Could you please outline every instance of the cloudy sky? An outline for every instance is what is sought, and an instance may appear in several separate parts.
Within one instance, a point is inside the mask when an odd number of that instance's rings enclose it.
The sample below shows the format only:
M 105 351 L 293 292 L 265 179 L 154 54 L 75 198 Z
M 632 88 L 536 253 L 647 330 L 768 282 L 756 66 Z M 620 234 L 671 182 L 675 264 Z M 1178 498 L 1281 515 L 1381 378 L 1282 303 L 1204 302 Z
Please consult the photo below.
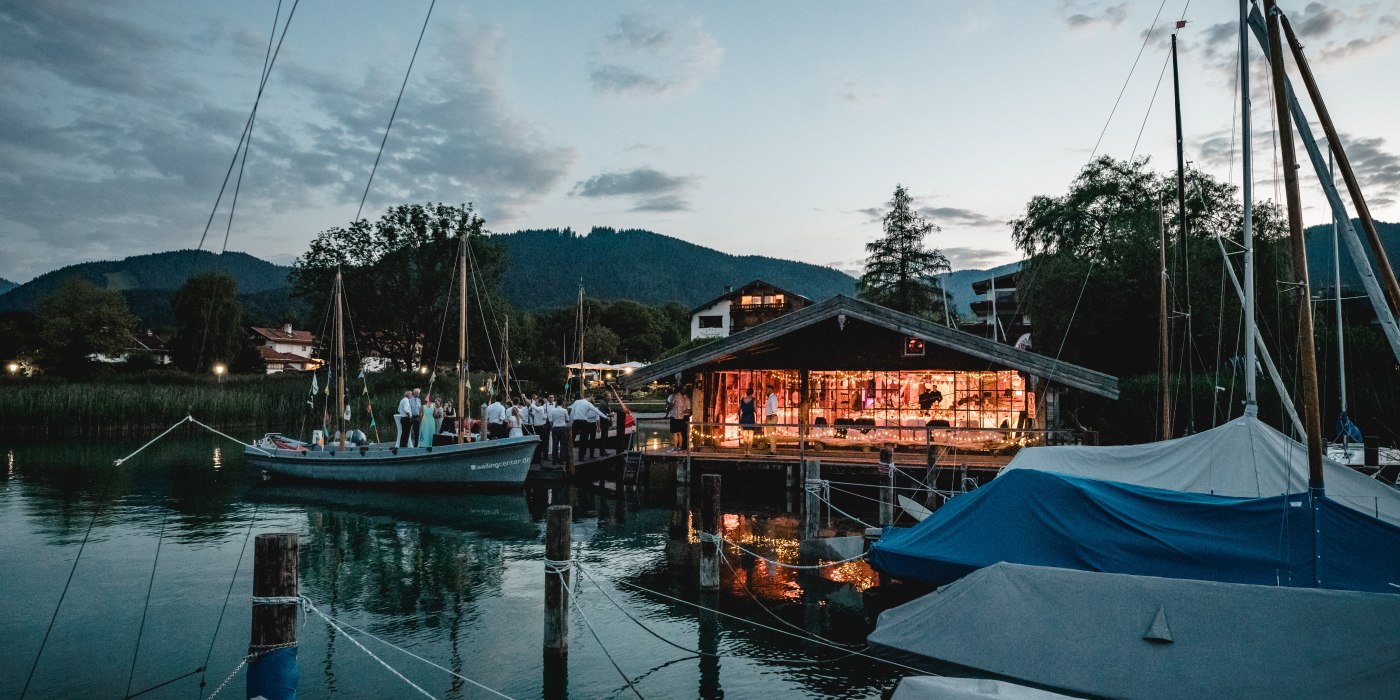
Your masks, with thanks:
M 1170 74 L 1160 83 L 1170 27 L 1183 13 L 1190 22 L 1180 35 L 1188 160 L 1237 184 L 1234 2 L 1029 0 L 995 3 L 873 2 L 552 3 L 443 0 L 436 5 L 365 210 L 367 217 L 399 202 L 474 202 L 493 231 L 554 227 L 642 227 L 728 252 L 763 254 L 858 270 L 865 243 L 879 233 L 878 208 L 902 182 L 943 232 L 934 240 L 960 269 L 1013 261 L 1007 225 L 1033 195 L 1061 193 L 1092 152 L 1149 155 L 1162 170 L 1174 167 Z M 257 92 L 279 3 L 274 0 L 162 2 L 135 0 L 0 0 L 0 275 L 21 282 L 61 265 L 198 245 Z M 352 220 L 430 2 L 372 2 L 303 0 L 296 7 L 262 95 L 227 248 L 287 263 L 317 231 Z M 1400 0 L 1287 3 L 1378 218 L 1400 221 L 1400 91 L 1393 90 L 1400 63 Z M 1269 94 L 1255 49 L 1256 183 L 1261 198 L 1276 195 Z M 226 194 L 205 248 L 221 249 L 228 224 Z M 1308 224 L 1329 219 L 1316 194 L 1308 198 Z M 282 0 L 278 37 L 294 0 Z

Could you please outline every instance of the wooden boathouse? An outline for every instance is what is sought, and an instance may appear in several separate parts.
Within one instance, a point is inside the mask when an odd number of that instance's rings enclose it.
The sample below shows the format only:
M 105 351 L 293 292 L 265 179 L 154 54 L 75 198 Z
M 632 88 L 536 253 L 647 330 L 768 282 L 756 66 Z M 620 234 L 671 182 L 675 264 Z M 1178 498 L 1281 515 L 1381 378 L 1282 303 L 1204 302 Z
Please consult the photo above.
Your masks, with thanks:
M 883 449 L 899 463 L 914 466 L 948 465 L 952 461 L 997 469 L 1021 446 L 1095 440 L 1062 425 L 1059 408 L 1063 391 L 1081 391 L 1116 400 L 1119 389 L 1115 377 L 849 297 L 839 295 L 637 370 L 619 379 L 623 388 L 659 383 L 686 387 L 692 402 L 689 456 L 768 463 L 813 459 L 874 465 Z M 739 400 L 753 392 L 757 425 L 740 423 Z M 776 416 L 765 415 L 770 396 L 776 404 Z

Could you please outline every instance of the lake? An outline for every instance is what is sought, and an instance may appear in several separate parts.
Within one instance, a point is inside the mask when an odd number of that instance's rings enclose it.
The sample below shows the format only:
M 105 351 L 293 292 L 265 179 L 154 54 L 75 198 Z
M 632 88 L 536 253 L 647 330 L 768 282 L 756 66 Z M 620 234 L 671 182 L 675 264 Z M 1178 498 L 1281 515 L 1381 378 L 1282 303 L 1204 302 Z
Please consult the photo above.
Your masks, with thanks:
M 868 625 L 860 594 L 876 577 L 862 561 L 813 573 L 783 569 L 730 549 L 720 591 L 703 601 L 740 621 L 667 599 L 697 602 L 698 541 L 673 487 L 632 490 L 620 497 L 574 486 L 501 493 L 384 491 L 264 481 L 243 462 L 239 446 L 211 435 L 178 431 L 119 467 L 112 464 L 145 440 L 34 443 L 0 437 L 0 551 L 4 552 L 0 633 L 10 649 L 0 660 L 0 697 L 18 697 L 33 669 L 27 697 L 120 697 L 188 674 L 208 661 L 206 697 L 237 665 L 248 644 L 252 564 L 250 533 L 291 532 L 300 534 L 300 591 L 330 615 L 514 698 L 635 698 L 593 634 L 645 697 L 873 698 L 894 687 L 904 670 L 851 653 L 862 648 Z M 319 618 L 308 614 L 299 632 L 300 697 L 412 697 L 420 695 Z M 575 555 L 592 577 L 574 581 L 580 607 L 570 614 L 570 650 L 566 663 L 546 663 L 542 653 L 544 514 L 550 504 L 572 504 Z M 727 485 L 723 498 L 725 537 L 772 558 L 796 564 L 801 520 L 778 480 Z M 473 698 L 490 694 L 365 636 L 359 641 L 434 697 Z M 140 696 L 144 698 L 200 697 L 197 672 Z M 838 507 L 867 522 L 875 517 L 875 503 L 852 498 Z M 860 524 L 837 517 L 829 528 L 836 534 L 859 534 Z M 36 668 L 33 664 L 72 569 L 72 577 Z M 244 697 L 241 672 L 219 697 Z M 674 538 L 667 532 L 677 513 L 682 527 Z M 838 649 L 810 640 L 812 634 L 831 641 Z

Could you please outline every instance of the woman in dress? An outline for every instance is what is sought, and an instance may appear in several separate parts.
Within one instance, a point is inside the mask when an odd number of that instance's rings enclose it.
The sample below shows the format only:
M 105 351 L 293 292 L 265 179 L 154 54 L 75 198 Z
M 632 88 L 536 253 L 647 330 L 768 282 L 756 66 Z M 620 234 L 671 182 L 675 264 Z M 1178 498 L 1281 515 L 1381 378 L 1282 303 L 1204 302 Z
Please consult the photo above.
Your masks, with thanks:
M 419 439 L 418 445 L 428 447 L 433 446 L 433 437 L 437 431 L 437 418 L 441 416 L 441 408 L 439 402 L 434 401 L 424 403 L 422 414 Z
M 507 437 L 523 437 L 521 405 L 518 400 L 513 402 L 507 413 L 507 421 L 508 433 Z
M 754 396 L 754 391 L 751 387 L 747 391 L 745 396 L 739 399 L 739 422 L 741 426 L 741 434 L 746 444 L 751 442 L 753 435 L 758 429 L 756 421 L 756 402 Z

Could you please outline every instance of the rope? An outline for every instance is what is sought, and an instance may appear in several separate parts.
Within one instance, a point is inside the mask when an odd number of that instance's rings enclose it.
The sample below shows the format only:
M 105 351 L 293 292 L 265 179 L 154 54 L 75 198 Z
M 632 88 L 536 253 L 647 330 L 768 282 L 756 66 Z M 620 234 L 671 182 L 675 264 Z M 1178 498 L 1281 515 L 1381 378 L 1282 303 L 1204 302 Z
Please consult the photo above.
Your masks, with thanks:
M 1156 15 L 1144 36 L 1143 43 L 1131 67 L 1118 96 L 1117 97 L 1089 159 L 1091 163 L 1096 154 L 1129 83 L 1155 29 L 1157 22 L 1166 3 L 1166 0 L 1162 0 Z
M 240 440 L 224 433 L 190 417 L 190 422 L 200 426 L 207 430 L 241 445 L 251 448 L 261 453 L 266 456 L 272 456 L 270 453 L 258 447 L 252 443 L 244 443 Z
M 252 604 L 256 605 L 297 604 L 301 602 L 300 596 L 293 595 L 291 596 L 252 596 L 251 599 Z
M 580 618 L 612 665 L 623 679 L 627 685 L 640 700 L 644 700 L 643 696 L 635 686 L 633 682 L 621 668 L 601 640 L 587 618 L 573 591 L 568 584 L 567 578 L 561 576 L 561 583 L 569 597 L 572 606 L 578 610 Z
M 546 558 L 544 561 L 546 573 L 563 576 L 569 574 L 573 560 L 554 560 Z
M 689 648 L 668 639 L 651 629 L 641 622 L 629 612 L 609 594 L 593 576 L 583 568 L 580 561 L 578 567 L 580 572 L 584 574 L 602 594 L 630 620 L 653 637 L 679 650 L 699 656 L 721 658 L 722 654 L 706 652 Z
M 249 521 L 248 528 L 233 574 L 226 592 L 226 596 L 212 636 L 201 671 L 205 671 L 208 667 L 231 596 L 241 565 L 246 553 L 247 545 L 250 540 L 261 504 L 255 506 L 252 516 Z M 203 690 L 206 686 L 206 677 L 202 675 L 200 681 L 200 697 L 202 698 Z
M 314 608 L 302 597 L 303 602 L 328 622 L 334 621 L 346 630 L 355 631 L 386 646 L 409 656 L 492 694 L 504 698 L 511 698 L 509 696 L 438 664 L 357 627 L 351 625 L 335 617 Z
M 780 623 L 812 638 L 847 649 L 851 649 L 851 645 L 842 644 L 825 638 L 820 635 L 798 626 L 784 619 L 762 602 L 753 592 L 750 585 L 750 579 L 746 576 L 744 589 L 746 593 L 761 610 Z M 733 576 L 737 576 L 737 571 L 733 564 L 721 553 L 721 558 Z M 837 659 L 831 659 L 822 662 L 826 663 Z
M 808 479 L 805 484 L 804 489 L 807 493 L 814 495 L 819 500 L 825 503 L 830 509 L 859 524 L 867 528 L 872 528 L 873 526 L 848 513 L 831 503 L 829 499 L 830 491 L 829 482 L 821 480 Z
M 205 668 L 201 666 L 189 672 L 136 692 L 126 695 L 122 700 L 130 700 L 130 698 L 134 698 L 166 686 L 183 679 L 205 671 Z
M 321 617 L 325 622 L 364 652 L 397 677 L 426 697 L 432 698 L 435 697 L 406 677 L 368 649 L 355 638 L 349 634 L 327 615 L 314 606 L 309 599 L 302 597 L 301 601 L 305 608 Z
M 128 678 L 128 683 L 124 694 L 129 697 L 139 656 L 140 647 L 149 608 L 150 599 L 157 569 L 170 509 L 166 508 L 162 517 L 154 559 L 148 583 L 148 589 L 146 594 L 140 623 L 138 629 L 138 633 Z
M 114 466 L 120 466 L 125 462 L 138 454 L 151 445 L 163 438 L 177 427 L 186 422 L 194 420 L 188 414 L 185 418 L 180 420 L 165 431 L 125 457 L 118 459 L 113 462 Z

